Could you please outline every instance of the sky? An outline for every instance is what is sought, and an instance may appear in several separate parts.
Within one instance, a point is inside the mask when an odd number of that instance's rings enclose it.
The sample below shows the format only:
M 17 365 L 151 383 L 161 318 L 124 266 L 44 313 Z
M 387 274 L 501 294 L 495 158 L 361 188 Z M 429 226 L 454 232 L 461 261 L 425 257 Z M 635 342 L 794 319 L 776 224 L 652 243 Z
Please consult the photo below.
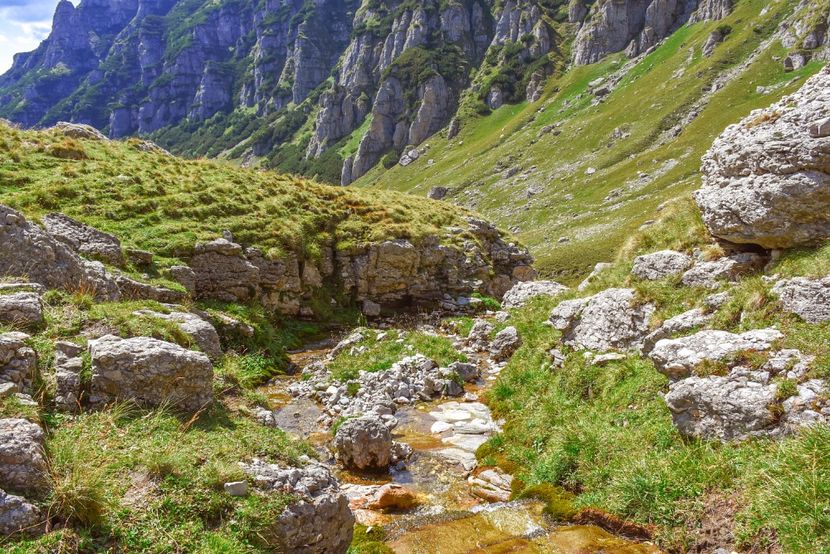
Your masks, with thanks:
M 8 70 L 12 64 L 14 54 L 33 50 L 49 34 L 53 12 L 59 0 L 0 0 L 0 75 Z

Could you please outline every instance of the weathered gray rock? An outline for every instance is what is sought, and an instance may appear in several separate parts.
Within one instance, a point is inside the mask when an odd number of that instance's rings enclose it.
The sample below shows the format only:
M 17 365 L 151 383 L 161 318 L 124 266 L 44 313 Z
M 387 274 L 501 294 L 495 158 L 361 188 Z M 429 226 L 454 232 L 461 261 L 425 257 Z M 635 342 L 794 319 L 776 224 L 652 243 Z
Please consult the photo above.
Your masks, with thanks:
M 104 141 L 108 140 L 106 136 L 92 126 L 84 124 L 65 122 L 57 122 L 52 128 L 52 130 L 59 132 L 70 138 L 92 140 Z
M 0 488 L 11 491 L 25 493 L 41 491 L 48 485 L 47 466 L 44 450 L 44 434 L 39 426 L 23 419 L 0 419 Z
M 73 291 L 82 290 L 89 292 L 101 300 L 115 300 L 120 296 L 114 281 L 99 263 L 84 261 L 67 246 L 28 221 L 18 212 L 4 206 L 0 206 L 0 275 L 18 277 L 25 276 L 32 281 L 48 287 Z
M 643 352 L 650 353 L 653 349 L 657 342 L 663 339 L 672 338 L 675 334 L 686 332 L 704 326 L 710 322 L 714 314 L 709 314 L 698 308 L 695 308 L 665 321 L 661 326 L 650 333 L 643 341 Z
M 529 281 L 518 283 L 513 286 L 504 296 L 502 302 L 503 308 L 509 309 L 522 307 L 533 298 L 541 296 L 554 297 L 567 291 L 568 287 L 552 281 Z
M 243 464 L 243 469 L 252 477 L 255 486 L 263 491 L 291 495 L 292 501 L 272 524 L 269 535 L 275 536 L 276 544 L 269 545 L 279 552 L 306 554 L 344 554 L 351 544 L 355 519 L 349 507 L 349 500 L 340 490 L 338 482 L 324 466 L 312 465 L 302 468 L 285 468 L 255 460 L 249 464 Z
M 260 270 L 245 257 L 241 246 L 224 238 L 220 238 L 206 243 L 200 243 L 195 246 L 195 253 L 189 265 L 194 275 L 194 290 L 197 297 L 202 298 L 213 298 L 225 301 L 246 301 L 256 298 L 260 279 Z
M 523 343 L 515 327 L 509 326 L 496 334 L 490 346 L 490 353 L 494 361 L 499 362 L 508 360 Z
M 173 303 L 182 302 L 188 297 L 184 293 L 164 287 L 141 282 L 124 275 L 117 275 L 114 279 L 122 298 L 136 300 L 151 300 L 163 303 Z
M 344 467 L 361 470 L 383 470 L 387 469 L 392 460 L 392 440 L 390 431 L 380 418 L 369 416 L 346 421 L 338 429 L 336 433 L 334 443 L 339 461 Z
M 176 311 L 172 311 L 168 313 L 164 313 L 151 310 L 141 310 L 134 313 L 137 315 L 157 318 L 175 323 L 183 332 L 190 336 L 203 352 L 212 360 L 216 360 L 222 356 L 221 344 L 219 335 L 215 327 L 208 321 L 196 314 L 188 312 Z
M 632 274 L 636 277 L 647 280 L 658 280 L 683 273 L 693 265 L 693 261 L 691 257 L 682 253 L 670 250 L 663 250 L 635 258 L 632 270 Z
M 0 383 L 10 383 L 14 385 L 16 392 L 29 393 L 37 370 L 37 354 L 26 342 L 31 338 L 24 333 L 16 332 L 0 334 Z
M 642 346 L 642 341 L 649 332 L 649 321 L 654 311 L 654 306 L 650 304 L 636 304 L 636 292 L 631 289 L 608 289 L 589 298 L 570 300 L 561 303 L 553 310 L 550 320 L 554 327 L 562 331 L 564 343 L 580 348 L 603 352 L 620 349 L 638 348 Z
M 81 374 L 83 367 L 83 361 L 81 357 L 84 348 L 70 342 L 60 341 L 55 344 L 55 379 L 56 385 L 55 404 L 59 409 L 70 412 L 76 411 L 80 408 L 81 382 Z
M 703 187 L 694 194 L 708 228 L 714 236 L 736 243 L 758 244 L 766 248 L 786 248 L 802 244 L 810 244 L 830 237 L 830 140 L 810 133 L 830 108 L 830 69 L 824 69 L 809 80 L 800 90 L 767 109 L 755 111 L 740 123 L 727 128 L 703 158 Z
M 762 268 L 765 262 L 765 257 L 752 253 L 740 253 L 710 261 L 702 261 L 697 263 L 690 269 L 684 273 L 681 281 L 684 286 L 716 289 L 724 282 L 734 282 L 745 275 Z
M 494 329 L 493 324 L 484 319 L 476 319 L 468 335 L 467 340 L 471 347 L 481 350 L 488 348 L 490 343 L 490 336 Z
M 113 235 L 106 233 L 59 213 L 51 213 L 43 218 L 42 222 L 45 229 L 51 236 L 67 245 L 74 251 L 83 256 L 92 258 L 121 267 L 125 264 L 125 260 L 119 239 Z
M 0 536 L 33 536 L 41 534 L 44 530 L 45 522 L 40 513 L 38 508 L 22 497 L 8 494 L 0 488 Z
M 809 323 L 818 323 L 830 321 L 830 276 L 822 279 L 811 279 L 800 277 L 780 281 L 772 288 L 772 292 L 778 295 L 784 310 L 794 313 Z
M 675 424 L 683 435 L 694 437 L 726 441 L 743 439 L 752 436 L 770 434 L 776 429 L 776 418 L 772 409 L 776 396 L 776 385 L 759 383 L 738 377 L 713 377 L 689 377 L 673 384 L 665 398 Z
M 44 323 L 43 306 L 40 296 L 38 294 L 30 292 L 20 292 L 9 294 L 0 294 L 0 322 L 10 325 L 16 328 L 32 328 L 40 326 Z
M 97 407 L 119 400 L 131 400 L 141 405 L 156 406 L 168 403 L 180 409 L 195 411 L 208 406 L 212 401 L 213 368 L 207 356 L 203 353 L 187 350 L 177 345 L 151 338 L 140 337 L 125 339 L 109 335 L 88 343 L 92 366 L 90 404 Z
M 649 356 L 659 371 L 673 379 L 679 379 L 693 374 L 696 367 L 705 361 L 726 361 L 729 357 L 742 352 L 770 351 L 775 342 L 783 338 L 783 333 L 774 329 L 760 329 L 743 333 L 739 335 L 720 330 L 704 330 L 690 336 L 677 339 L 666 339 L 658 341 Z
M 427 197 L 434 200 L 442 200 L 448 195 L 449 189 L 445 187 L 439 186 L 431 187 L 428 193 Z

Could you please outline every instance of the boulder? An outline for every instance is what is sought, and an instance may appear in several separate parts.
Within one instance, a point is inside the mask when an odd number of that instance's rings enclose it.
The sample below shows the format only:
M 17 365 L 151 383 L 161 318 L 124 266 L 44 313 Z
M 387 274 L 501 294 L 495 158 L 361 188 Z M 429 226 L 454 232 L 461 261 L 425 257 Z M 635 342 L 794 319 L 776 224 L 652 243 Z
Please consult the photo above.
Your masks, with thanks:
M 490 341 L 490 334 L 494 331 L 494 326 L 488 321 L 484 319 L 476 319 L 468 335 L 467 340 L 471 347 L 481 350 L 488 348 Z
M 690 336 L 677 339 L 665 339 L 658 341 L 649 356 L 659 371 L 672 379 L 684 378 L 694 373 L 696 367 L 706 361 L 727 361 L 730 357 L 743 352 L 769 351 L 775 342 L 783 338 L 783 334 L 775 329 L 760 329 L 746 332 L 740 335 L 720 330 L 704 330 Z
M 722 282 L 735 282 L 742 276 L 762 268 L 765 262 L 765 258 L 757 254 L 751 253 L 740 253 L 710 261 L 697 262 L 693 267 L 684 273 L 681 281 L 684 286 L 713 289 L 718 288 Z
M 434 200 L 443 200 L 447 195 L 449 191 L 448 187 L 437 186 L 435 187 L 431 187 L 428 193 L 427 197 Z
M 126 339 L 108 335 L 89 343 L 92 366 L 90 404 L 97 407 L 119 400 L 131 400 L 141 405 L 158 406 L 169 403 L 176 407 L 189 411 L 201 410 L 212 402 L 212 390 L 213 368 L 209 358 L 203 353 L 188 350 L 174 344 L 147 337 L 138 337 Z
M 199 243 L 195 246 L 195 253 L 190 262 L 189 266 L 193 273 L 193 288 L 197 298 L 208 298 L 226 301 L 248 301 L 256 298 L 260 280 L 260 269 L 250 262 L 244 254 L 241 246 L 224 238 L 219 238 L 214 241 Z
M 769 434 L 775 431 L 777 419 L 772 408 L 776 398 L 776 385 L 754 382 L 742 377 L 691 377 L 672 384 L 665 400 L 677 429 L 685 436 L 726 441 L 738 440 L 753 436 Z
M 370 300 L 367 299 L 363 301 L 361 312 L 368 317 L 378 317 L 382 314 L 382 309 L 381 305 Z
M 10 294 L 0 294 L 0 323 L 4 323 L 17 328 L 31 328 L 40 326 L 44 323 L 43 308 L 41 298 L 38 294 L 30 292 L 19 292 Z
M 25 493 L 41 491 L 48 486 L 47 464 L 44 453 L 44 434 L 39 426 L 24 419 L 0 419 L 0 488 L 17 492 Z
M 42 219 L 42 223 L 47 233 L 59 241 L 65 244 L 80 255 L 98 260 L 121 267 L 125 266 L 125 260 L 120 241 L 117 237 L 94 228 L 60 213 L 50 213 Z
M 185 333 L 192 338 L 202 351 L 212 360 L 216 360 L 222 356 L 222 352 L 219 334 L 214 326 L 209 322 L 198 315 L 189 312 L 173 311 L 169 313 L 163 313 L 150 310 L 138 310 L 134 315 L 153 317 L 174 323 Z
M 13 332 L 0 334 L 0 383 L 10 383 L 14 385 L 17 392 L 26 393 L 30 392 L 37 369 L 37 354 L 26 342 L 31 338 L 24 333 Z
M 344 554 L 351 544 L 355 519 L 349 507 L 348 498 L 341 492 L 338 482 L 324 466 L 312 465 L 302 468 L 285 468 L 255 460 L 249 464 L 243 464 L 243 469 L 252 477 L 255 487 L 267 493 L 291 496 L 291 502 L 271 524 L 268 534 L 270 546 L 277 552 L 304 554 Z
M 151 300 L 162 303 L 176 303 L 185 301 L 187 298 L 187 294 L 164 287 L 141 282 L 124 275 L 116 275 L 115 282 L 122 298 L 134 300 Z
M 663 339 L 672 338 L 675 334 L 686 332 L 704 326 L 712 319 L 713 315 L 705 312 L 701 309 L 695 308 L 671 318 L 667 320 L 658 328 L 647 335 L 643 342 L 643 351 L 647 353 L 651 352 L 658 341 Z
M 56 384 L 55 405 L 61 410 L 73 412 L 79 409 L 81 389 L 81 374 L 83 367 L 83 361 L 81 357 L 84 348 L 70 342 L 60 341 L 55 344 L 55 380 Z
M 553 311 L 550 320 L 554 327 L 562 331 L 564 342 L 576 347 L 600 352 L 641 347 L 643 340 L 649 331 L 649 321 L 655 309 L 652 304 L 637 304 L 635 290 L 611 288 L 591 297 L 561 302 Z
M 34 536 L 40 534 L 44 531 L 44 521 L 37 507 L 22 497 L 9 494 L 0 489 L 0 536 L 8 537 L 14 535 Z
M 552 281 L 528 281 L 517 283 L 507 292 L 503 298 L 502 305 L 504 309 L 518 308 L 524 305 L 533 298 L 541 296 L 554 297 L 567 291 L 568 287 Z
M 18 212 L 4 206 L 0 206 L 0 276 L 26 276 L 33 282 L 47 287 L 72 291 L 83 290 L 92 294 L 99 300 L 118 300 L 119 292 L 114 281 L 100 263 L 84 261 L 66 245 L 45 232 L 39 227 L 30 223 Z
M 70 138 L 79 139 L 103 141 L 108 141 L 107 137 L 102 133 L 90 125 L 66 122 L 57 122 L 51 129 L 54 131 L 61 133 Z
M 635 258 L 633 267 L 631 272 L 635 277 L 646 280 L 658 280 L 683 273 L 693 265 L 693 261 L 691 257 L 682 253 L 670 250 L 663 250 Z
M 815 324 L 830 321 L 830 276 L 822 279 L 811 279 L 800 277 L 778 282 L 772 289 L 773 293 L 778 295 L 782 306 L 785 311 L 796 314 L 806 322 Z
M 830 68 L 825 68 L 809 80 L 800 90 L 768 108 L 754 111 L 739 124 L 728 127 L 703 158 L 703 187 L 693 194 L 707 227 L 714 236 L 736 243 L 756 244 L 768 249 L 777 249 L 815 243 L 830 237 L 830 140 L 816 132 L 830 107 Z
M 337 430 L 334 442 L 338 459 L 344 467 L 359 470 L 386 470 L 392 460 L 392 438 L 389 430 L 380 418 L 369 416 L 346 421 Z
M 494 361 L 499 362 L 508 360 L 523 343 L 515 327 L 510 326 L 497 333 L 490 346 L 490 353 Z
M 417 496 L 411 489 L 395 483 L 389 483 L 378 488 L 373 494 L 366 505 L 367 508 L 373 510 L 396 511 L 404 511 L 409 510 L 418 505 L 418 500 Z

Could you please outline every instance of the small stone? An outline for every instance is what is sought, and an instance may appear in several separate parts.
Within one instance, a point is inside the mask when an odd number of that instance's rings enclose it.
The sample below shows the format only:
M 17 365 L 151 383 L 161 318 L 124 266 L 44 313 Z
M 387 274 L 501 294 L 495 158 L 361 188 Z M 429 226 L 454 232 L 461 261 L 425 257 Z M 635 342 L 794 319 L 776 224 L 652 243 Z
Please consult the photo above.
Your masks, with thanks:
M 229 482 L 224 484 L 224 489 L 225 493 L 231 496 L 238 497 L 242 497 L 247 496 L 249 487 L 247 481 L 237 481 L 235 482 Z

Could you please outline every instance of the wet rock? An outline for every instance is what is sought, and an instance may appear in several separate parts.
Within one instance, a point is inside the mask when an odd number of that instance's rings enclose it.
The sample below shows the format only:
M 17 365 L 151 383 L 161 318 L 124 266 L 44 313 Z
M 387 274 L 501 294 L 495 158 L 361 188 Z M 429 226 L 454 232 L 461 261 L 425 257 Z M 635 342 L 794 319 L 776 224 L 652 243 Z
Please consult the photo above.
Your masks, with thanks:
M 352 542 L 354 519 L 347 497 L 341 492 L 338 482 L 324 466 L 310 465 L 304 468 L 285 468 L 255 460 L 249 464 L 243 464 L 243 468 L 252 478 L 256 487 L 266 492 L 291 495 L 292 501 L 271 524 L 268 535 L 273 537 L 275 543 L 270 545 L 278 551 L 302 554 L 344 554 Z
M 497 333 L 490 346 L 490 353 L 494 361 L 499 362 L 508 360 L 523 343 L 515 327 L 510 326 Z
M 81 374 L 83 367 L 83 362 L 81 356 L 83 348 L 71 342 L 60 341 L 55 344 L 55 377 L 56 387 L 54 403 L 59 409 L 70 412 L 76 411 L 80 408 L 81 380 Z
M 216 360 L 222 356 L 222 352 L 219 334 L 213 325 L 198 315 L 189 312 L 173 311 L 169 313 L 163 313 L 150 310 L 139 310 L 133 314 L 140 316 L 144 316 L 156 318 L 175 323 L 183 332 L 190 336 L 199 348 L 212 360 Z
M 47 471 L 47 465 L 44 453 L 44 434 L 39 426 L 23 419 L 0 419 L 0 489 L 26 493 L 41 491 L 48 486 Z
M 800 277 L 778 282 L 772 289 L 773 293 L 779 296 L 782 306 L 786 311 L 796 314 L 808 323 L 818 323 L 830 321 L 830 276 L 822 279 L 811 279 Z
M 740 123 L 727 128 L 703 158 L 703 188 L 693 193 L 708 229 L 714 236 L 736 243 L 756 244 L 769 249 L 784 248 L 813 243 L 830 237 L 830 196 L 827 192 L 830 181 L 830 144 L 825 138 L 813 136 L 811 129 L 823 118 L 830 104 L 830 69 L 826 68 L 810 79 L 800 90 L 767 109 L 755 111 Z
M 742 276 L 762 268 L 766 260 L 762 256 L 752 253 L 741 253 L 711 261 L 699 262 L 683 274 L 681 281 L 684 286 L 717 289 L 723 281 L 735 282 Z
M 769 351 L 775 342 L 783 338 L 783 333 L 774 329 L 760 329 L 746 332 L 740 335 L 718 330 L 704 330 L 688 337 L 659 340 L 649 355 L 659 371 L 673 379 L 679 379 L 691 375 L 697 366 L 706 361 L 725 361 L 731 356 L 744 352 Z
M 503 308 L 507 309 L 518 308 L 523 306 L 533 298 L 540 296 L 554 297 L 568 290 L 568 287 L 552 281 L 530 281 L 518 283 L 513 286 L 505 295 L 502 302 Z
M 44 321 L 43 312 L 43 305 L 39 295 L 31 292 L 19 292 L 10 294 L 0 294 L 0 322 L 18 328 L 33 328 L 42 325 Z
M 468 477 L 468 482 L 472 494 L 489 502 L 505 502 L 509 501 L 512 493 L 512 487 L 513 477 L 497 468 L 486 468 L 476 472 Z
M 683 273 L 693 265 L 693 261 L 691 257 L 676 251 L 664 250 L 635 258 L 631 274 L 641 279 L 650 280 L 658 280 Z
M 119 239 L 113 235 L 103 232 L 60 213 L 50 213 L 41 220 L 47 233 L 68 246 L 74 251 L 83 256 L 99 260 L 120 267 L 124 266 L 125 260 Z
M 570 300 L 561 303 L 553 310 L 550 320 L 554 327 L 562 331 L 564 342 L 577 347 L 600 352 L 618 349 L 640 348 L 649 330 L 649 321 L 654 311 L 654 306 L 650 304 L 635 304 L 636 294 L 633 289 L 608 289 L 589 298 Z
M 206 354 L 188 350 L 171 343 L 146 337 L 123 339 L 110 335 L 89 342 L 92 368 L 90 404 L 97 407 L 119 400 L 131 400 L 141 405 L 158 406 L 168 403 L 177 408 L 192 411 L 203 409 L 212 402 L 213 368 Z
M 111 276 L 107 274 L 102 265 L 97 263 L 84 261 L 66 245 L 29 222 L 18 212 L 4 206 L 0 206 L 0 275 L 9 276 L 18 276 L 25 275 L 33 282 L 52 288 L 74 291 L 80 289 L 88 291 L 99 300 L 116 300 L 119 296 L 118 290 Z
M 14 385 L 16 392 L 26 393 L 30 392 L 37 369 L 37 354 L 27 343 L 31 336 L 18 332 L 0 334 L 0 383 L 10 383 Z
M 367 508 L 373 510 L 405 511 L 413 508 L 419 504 L 418 499 L 416 494 L 408 488 L 398 484 L 392 483 L 379 487 L 373 494 L 366 505 Z
M 9 494 L 0 489 L 0 536 L 9 536 L 14 535 L 35 536 L 44 532 L 44 521 L 37 507 L 22 497 Z
M 334 443 L 339 461 L 344 467 L 361 470 L 386 470 L 392 461 L 392 439 L 389 430 L 378 417 L 362 417 L 344 422 L 336 432 Z

